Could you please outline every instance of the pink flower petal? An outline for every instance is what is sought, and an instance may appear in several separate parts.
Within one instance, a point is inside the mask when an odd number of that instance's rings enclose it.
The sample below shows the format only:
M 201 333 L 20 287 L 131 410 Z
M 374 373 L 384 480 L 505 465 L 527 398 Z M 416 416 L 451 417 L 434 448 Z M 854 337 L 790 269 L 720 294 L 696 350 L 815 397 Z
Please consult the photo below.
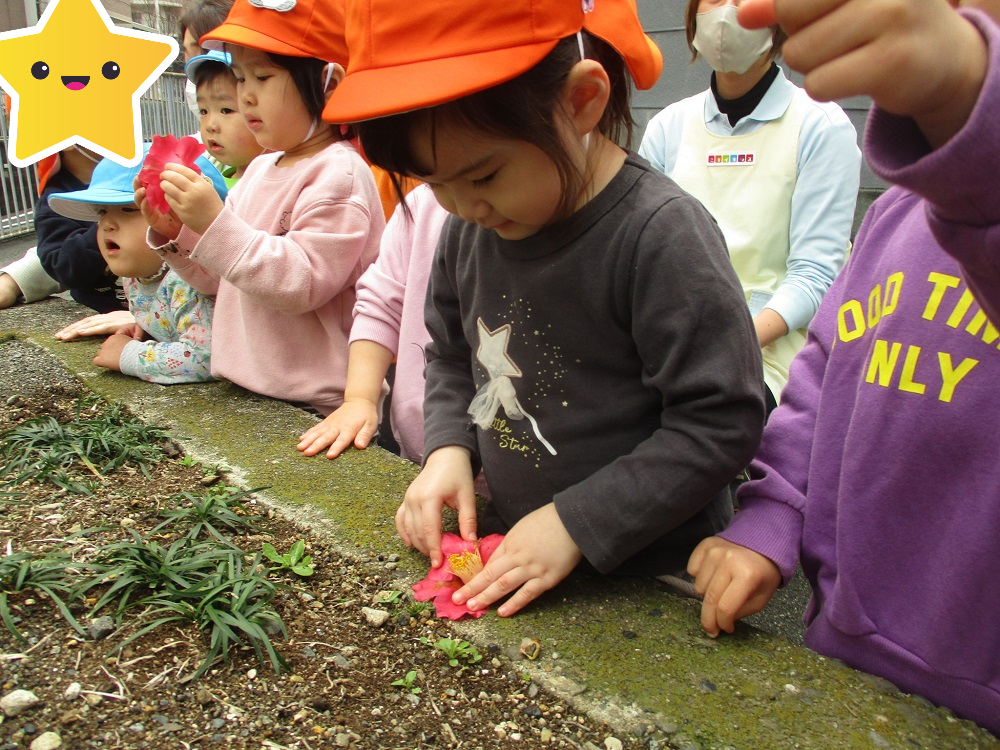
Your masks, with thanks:
M 497 534 L 493 534 L 485 537 L 479 541 L 479 548 L 480 554 L 484 563 L 488 561 L 497 548 L 504 541 L 504 535 Z
M 493 534 L 475 542 L 467 542 L 454 533 L 447 532 L 442 535 L 441 546 L 445 561 L 437 568 L 432 568 L 426 578 L 413 586 L 414 599 L 418 601 L 433 600 L 437 616 L 444 619 L 458 620 L 465 617 L 481 618 L 486 609 L 471 611 L 464 605 L 456 605 L 451 598 L 453 593 L 463 586 L 463 582 L 450 569 L 449 556 L 478 553 L 483 562 L 487 561 L 503 540 L 503 535 Z
M 465 616 L 469 616 L 477 619 L 483 616 L 484 610 L 471 611 L 464 605 L 458 605 L 454 603 L 449 596 L 445 597 L 436 597 L 434 603 L 438 617 L 444 619 L 458 620 Z
M 471 551 L 475 548 L 475 542 L 469 542 L 464 540 L 459 536 L 450 532 L 446 532 L 442 534 L 441 545 L 441 549 L 445 559 L 452 554 L 459 554 Z
M 425 601 L 436 597 L 445 591 L 447 598 L 460 587 L 460 582 L 452 576 L 449 580 L 434 580 L 427 578 L 419 582 L 412 587 L 414 594 L 414 599 L 418 601 Z
M 200 174 L 202 172 L 194 160 L 205 151 L 204 145 L 189 135 L 177 140 L 173 135 L 161 136 L 153 136 L 153 142 L 145 158 L 139 174 L 139 182 L 146 188 L 149 204 L 156 210 L 164 214 L 169 213 L 170 207 L 160 186 L 161 181 L 160 176 L 167 163 L 177 163 L 185 165 Z

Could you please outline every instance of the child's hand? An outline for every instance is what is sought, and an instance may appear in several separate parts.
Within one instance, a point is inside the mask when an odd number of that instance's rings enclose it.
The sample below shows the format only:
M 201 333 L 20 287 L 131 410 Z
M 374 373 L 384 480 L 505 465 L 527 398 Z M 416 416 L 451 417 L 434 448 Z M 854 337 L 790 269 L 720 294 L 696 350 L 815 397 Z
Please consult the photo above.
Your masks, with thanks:
M 146 189 L 138 185 L 138 177 L 133 184 L 135 189 L 134 200 L 148 224 L 154 231 L 171 240 L 176 239 L 183 225 L 181 221 L 173 211 L 167 214 L 160 213 L 150 205 L 146 195 Z
M 581 552 L 566 530 L 552 502 L 527 515 L 512 527 L 480 573 L 453 595 L 453 601 L 457 604 L 467 603 L 468 609 L 479 610 L 514 592 L 512 597 L 497 610 L 502 618 L 512 615 L 565 578 L 576 566 L 582 558 Z
M 943 144 L 962 127 L 977 100 L 985 78 L 987 63 L 986 43 L 975 28 L 955 12 L 948 0 L 773 0 L 777 19 L 789 35 L 781 54 L 792 68 L 805 74 L 805 89 L 817 100 L 832 100 L 858 95 L 869 95 L 883 110 L 899 115 L 913 117 L 933 147 Z M 748 2 L 740 15 L 756 16 L 757 3 Z
M 213 185 L 204 177 L 186 166 L 175 163 L 169 163 L 161 174 L 161 186 L 168 203 L 182 223 L 197 234 L 203 234 L 223 209 L 223 201 L 218 195 Z
M 55 338 L 66 341 L 85 336 L 107 335 L 115 333 L 124 326 L 134 324 L 134 316 L 128 311 L 121 310 L 105 314 L 92 315 L 79 320 L 61 329 L 54 334 Z
M 702 541 L 691 554 L 687 569 L 689 574 L 695 577 L 695 589 L 703 598 L 701 624 L 707 634 L 715 638 L 721 630 L 732 633 L 736 621 L 760 611 L 770 600 L 781 583 L 781 574 L 777 566 L 769 559 L 747 548 L 714 536 Z
M 310 428 L 302 434 L 296 448 L 308 456 L 314 456 L 328 446 L 327 457 L 333 459 L 340 455 L 352 442 L 357 449 L 365 449 L 378 429 L 379 425 L 377 408 L 375 404 L 365 399 L 347 400 L 336 410 L 319 423 Z
M 467 449 L 457 446 L 447 446 L 438 449 L 428 456 L 420 473 L 407 490 L 395 517 L 397 530 L 404 543 L 419 550 L 430 558 L 432 568 L 438 568 L 442 562 L 441 541 L 442 508 L 447 505 L 457 511 L 460 536 L 466 540 L 476 540 L 476 505 L 470 454 Z
M 140 341 L 144 341 L 151 338 L 147 332 L 136 323 L 131 323 L 120 328 L 114 333 L 127 336 L 133 340 Z
M 4 273 L 0 273 L 0 309 L 4 309 L 13 306 L 21 294 L 21 289 L 11 275 Z
M 120 371 L 120 361 L 122 352 L 126 345 L 133 340 L 132 336 L 125 333 L 115 333 L 106 339 L 102 345 L 98 353 L 93 360 L 94 364 L 111 370 Z

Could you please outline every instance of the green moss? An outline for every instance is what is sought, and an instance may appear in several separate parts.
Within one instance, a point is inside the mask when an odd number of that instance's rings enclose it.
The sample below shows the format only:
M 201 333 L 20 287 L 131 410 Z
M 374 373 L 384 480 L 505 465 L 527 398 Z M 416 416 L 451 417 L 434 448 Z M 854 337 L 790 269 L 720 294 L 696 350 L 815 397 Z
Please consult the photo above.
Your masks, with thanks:
M 655 725 L 673 747 L 688 739 L 703 747 L 775 748 L 784 747 L 828 748 L 921 747 L 943 750 L 1000 747 L 997 739 L 967 722 L 956 721 L 921 700 L 900 694 L 888 685 L 750 627 L 740 627 L 734 636 L 710 640 L 699 629 L 699 603 L 675 597 L 654 581 L 574 575 L 512 619 L 503 620 L 490 613 L 480 620 L 457 625 L 458 632 L 484 650 L 490 643 L 515 652 L 524 637 L 537 638 L 544 647 L 539 661 L 520 663 L 537 680 L 561 691 L 574 684 L 586 688 L 563 693 L 563 698 L 596 713 L 606 712 L 620 730 Z M 164 388 L 98 369 L 91 364 L 98 342 L 58 343 L 49 333 L 79 315 L 79 308 L 64 305 L 50 310 L 43 326 L 23 309 L 49 306 L 41 303 L 5 313 L 6 335 L 24 335 L 50 351 L 100 396 L 124 402 L 149 422 L 167 427 L 196 459 L 228 466 L 244 486 L 269 486 L 266 495 L 288 513 L 329 536 L 348 553 L 375 560 L 399 554 L 398 572 L 411 583 L 426 573 L 426 559 L 404 547 L 395 533 L 393 515 L 418 468 L 377 448 L 349 452 L 332 462 L 321 456 L 307 459 L 294 449 L 298 436 L 315 418 L 284 403 L 256 396 L 225 382 Z

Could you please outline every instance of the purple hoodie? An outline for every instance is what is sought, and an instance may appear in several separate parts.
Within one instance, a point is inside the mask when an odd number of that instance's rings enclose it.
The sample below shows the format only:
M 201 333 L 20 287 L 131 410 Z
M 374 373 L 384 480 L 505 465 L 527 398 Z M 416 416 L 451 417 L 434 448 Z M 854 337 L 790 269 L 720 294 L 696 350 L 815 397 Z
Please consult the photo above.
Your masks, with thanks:
M 805 616 L 805 642 L 811 649 L 887 679 L 906 691 L 920 694 L 1000 734 L 1000 631 L 991 618 L 1000 608 L 1000 455 L 996 434 L 1000 418 L 1000 332 L 985 317 L 1000 310 L 1000 83 L 1000 28 L 983 13 L 963 11 L 989 41 L 990 68 L 980 100 L 962 132 L 933 153 L 911 121 L 875 110 L 869 125 L 865 154 L 876 173 L 905 187 L 893 187 L 872 206 L 858 235 L 855 252 L 825 298 L 811 326 L 808 343 L 792 365 L 789 384 L 765 431 L 763 444 L 739 497 L 742 508 L 723 537 L 773 559 L 787 582 L 799 560 L 814 592 Z

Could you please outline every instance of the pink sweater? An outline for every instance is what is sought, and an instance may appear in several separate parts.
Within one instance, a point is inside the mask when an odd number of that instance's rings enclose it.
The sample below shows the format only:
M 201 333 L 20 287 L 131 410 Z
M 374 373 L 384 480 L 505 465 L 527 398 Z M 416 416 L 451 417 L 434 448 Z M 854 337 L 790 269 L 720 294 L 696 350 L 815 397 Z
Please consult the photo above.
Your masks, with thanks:
M 347 370 L 348 338 L 355 299 L 355 283 L 376 257 L 385 222 L 372 172 L 351 144 L 342 141 L 288 168 L 278 167 L 278 153 L 259 156 L 227 198 L 224 210 L 201 237 L 185 227 L 173 244 L 158 248 L 173 269 L 200 292 L 216 296 L 212 346 L 212 374 L 266 396 L 308 403 L 327 414 L 342 403 Z
M 367 269 L 357 284 L 357 299 L 349 341 L 363 340 L 374 341 L 398 355 L 390 412 L 391 428 L 405 458 L 420 464 L 423 454 L 424 349 L 430 338 L 424 324 L 424 304 L 428 279 L 437 242 L 448 214 L 437 202 L 430 188 L 421 184 L 405 198 L 413 218 L 407 218 L 402 209 L 397 209 L 386 227 L 377 261 Z

